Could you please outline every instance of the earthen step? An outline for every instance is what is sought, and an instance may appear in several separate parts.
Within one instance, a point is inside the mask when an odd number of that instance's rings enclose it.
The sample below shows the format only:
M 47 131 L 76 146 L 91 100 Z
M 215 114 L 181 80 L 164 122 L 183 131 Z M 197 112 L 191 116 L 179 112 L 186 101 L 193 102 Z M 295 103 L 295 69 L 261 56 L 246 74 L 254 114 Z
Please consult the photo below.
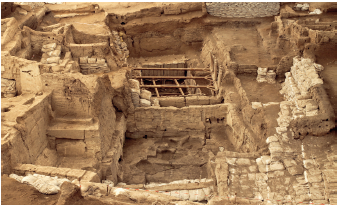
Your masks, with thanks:
M 84 139 L 85 134 L 85 130 L 86 131 L 98 130 L 98 122 L 95 122 L 92 118 L 84 119 L 75 119 L 67 118 L 65 119 L 59 118 L 55 119 L 54 119 L 47 130 L 47 135 L 58 138 L 75 139 Z

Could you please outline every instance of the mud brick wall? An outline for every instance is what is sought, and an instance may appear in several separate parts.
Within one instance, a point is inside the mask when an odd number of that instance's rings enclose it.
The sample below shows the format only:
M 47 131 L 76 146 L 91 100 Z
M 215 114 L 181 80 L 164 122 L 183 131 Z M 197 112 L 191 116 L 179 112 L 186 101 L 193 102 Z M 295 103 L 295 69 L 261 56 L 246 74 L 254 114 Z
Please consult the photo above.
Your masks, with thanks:
M 46 95 L 42 95 L 42 97 L 39 97 L 40 101 L 35 99 L 28 111 L 25 112 L 21 115 L 17 117 L 17 123 L 23 127 L 24 131 L 21 131 L 22 138 L 28 151 L 31 162 L 34 162 L 42 152 L 47 146 L 48 142 L 46 135 L 46 130 L 49 124 L 50 119 L 49 114 L 50 103 L 51 99 L 50 94 L 47 93 Z
M 13 39 L 19 28 L 16 26 L 17 22 L 15 18 L 13 16 L 12 18 L 8 18 L 4 19 L 1 20 L 2 29 L 3 28 L 1 32 L 2 34 L 1 41 L 1 45 L 3 46 L 7 43 L 13 40 Z M 4 32 L 3 30 L 4 28 Z
M 211 15 L 215 16 L 224 17 L 229 17 L 252 18 L 263 17 L 274 16 L 279 14 L 280 7 L 280 3 L 276 2 L 260 2 L 262 3 L 254 2 L 208 2 L 210 3 L 206 3 L 207 12 Z
M 133 115 L 129 115 L 127 121 L 127 128 L 126 137 L 131 138 L 137 138 L 150 137 L 157 138 L 175 136 L 187 136 L 185 135 L 197 136 L 203 138 L 207 129 L 206 126 L 210 123 L 216 124 L 219 120 L 220 124 L 226 125 L 227 121 L 226 119 L 228 110 L 226 105 L 222 104 L 207 106 L 192 106 L 180 108 L 170 107 L 138 107 Z
M 16 88 L 18 92 L 18 96 L 19 95 L 23 92 L 36 92 L 40 91 L 41 87 L 40 89 L 41 84 L 39 75 L 40 73 L 40 64 L 34 61 L 26 60 L 28 59 L 19 58 L 14 56 L 10 56 L 8 52 L 2 52 L 1 55 L 1 77 L 3 78 L 10 79 L 14 79 L 16 82 Z M 22 88 L 21 85 L 25 85 L 25 88 Z M 23 74 L 24 78 L 21 77 Z
M 53 91 L 52 96 L 52 107 L 56 114 L 56 116 L 72 116 L 80 118 L 88 118 L 92 117 L 93 108 L 93 104 L 95 89 L 97 85 L 97 77 L 89 76 L 84 79 L 88 81 L 87 82 L 82 79 L 84 75 L 78 74 L 74 74 L 70 77 L 65 75 L 57 75 L 50 73 L 41 74 L 42 76 L 44 91 Z
M 13 122 L 14 129 L 13 127 L 3 138 L 1 142 L 1 151 L 2 155 L 1 159 L 2 163 L 5 163 L 1 170 L 2 173 L 10 173 L 12 168 L 18 164 L 30 163 L 31 164 L 35 162 L 46 148 L 48 144 L 48 141 L 46 137 L 46 129 L 49 124 L 49 113 L 51 98 L 50 93 L 45 93 L 44 95 L 35 97 L 32 101 L 31 105 L 27 108 L 28 103 L 17 106 L 7 113 L 15 113 L 11 115 Z M 21 111 L 19 114 L 14 111 Z
M 57 34 L 57 35 L 52 32 L 42 32 L 33 30 L 28 27 L 24 27 L 23 29 L 26 33 L 30 33 L 30 37 L 32 53 L 33 53 L 37 54 L 41 52 L 42 46 L 51 43 L 55 43 L 58 45 L 62 45 L 64 37 L 64 35 L 62 34 Z

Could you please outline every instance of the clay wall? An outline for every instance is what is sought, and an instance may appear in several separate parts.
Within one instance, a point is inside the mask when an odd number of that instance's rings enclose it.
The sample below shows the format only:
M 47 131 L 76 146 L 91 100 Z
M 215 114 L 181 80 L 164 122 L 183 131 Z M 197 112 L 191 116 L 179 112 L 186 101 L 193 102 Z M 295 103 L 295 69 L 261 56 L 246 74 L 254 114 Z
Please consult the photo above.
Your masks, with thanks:
M 189 135 L 204 138 L 206 130 L 206 126 L 217 125 L 226 125 L 227 121 L 226 119 L 228 111 L 226 105 L 222 104 L 216 104 L 218 105 L 206 106 L 192 106 L 180 108 L 170 107 L 139 107 L 135 109 L 135 113 L 129 116 L 127 120 L 127 128 L 126 137 L 131 138 L 139 138 L 148 137 L 157 138 L 175 136 L 184 136 Z
M 89 118 L 93 116 L 93 102 L 94 96 L 93 91 L 97 85 L 97 76 L 89 76 L 85 77 L 81 74 L 63 75 L 57 75 L 50 73 L 46 73 L 41 75 L 43 82 L 44 91 L 53 91 L 52 96 L 52 107 L 55 112 L 57 117 L 70 116 L 80 118 Z M 84 82 L 86 80 L 89 82 Z
M 207 2 L 206 5 L 207 11 L 210 15 L 222 17 L 226 17 L 233 18 L 237 17 L 246 18 L 252 18 L 263 17 L 274 16 L 279 14 L 280 7 L 280 3 L 276 2 L 222 2 Z
M 225 43 L 217 38 L 217 36 L 211 34 L 205 38 L 203 48 L 201 54 L 202 59 L 205 61 L 205 65 L 211 64 L 211 60 L 210 53 L 214 55 L 218 60 L 218 64 L 225 67 L 222 83 L 219 90 L 220 91 L 220 95 L 224 97 L 225 103 L 229 103 L 233 102 L 230 94 L 233 92 L 239 96 L 240 103 L 232 103 L 236 105 L 231 106 L 229 112 L 228 125 L 232 128 L 227 132 L 228 136 L 235 147 L 245 152 L 250 151 L 255 151 L 266 146 L 265 142 L 263 141 L 265 137 L 265 126 L 263 110 L 255 110 L 253 109 L 246 93 L 242 86 L 240 80 L 234 75 L 237 73 L 255 74 L 257 69 L 256 65 L 242 65 L 238 64 L 231 59 L 232 48 L 225 45 Z
M 1 22 L 2 26 L 1 26 L 4 30 L 1 31 L 1 44 L 2 46 L 11 41 L 14 37 L 16 33 L 19 29 L 17 26 L 18 23 L 14 17 L 10 18 L 2 19 Z
M 10 172 L 11 168 L 12 168 L 18 164 L 24 163 L 28 163 L 33 164 L 39 157 L 48 145 L 48 141 L 46 135 L 46 131 L 48 127 L 50 120 L 50 113 L 51 93 L 47 93 L 36 97 L 29 100 L 25 103 L 15 106 L 8 114 L 15 123 L 14 128 L 11 129 L 6 136 L 6 138 L 2 139 L 1 146 L 2 154 L 5 155 L 2 159 L 3 163 L 7 163 L 6 167 L 2 169 L 2 172 Z M 19 114 L 14 112 L 22 110 Z M 27 109 L 27 105 L 29 106 Z
M 84 76 L 84 75 L 78 73 L 69 75 L 58 75 L 46 73 L 42 75 L 45 91 L 52 91 L 51 100 L 51 104 L 52 108 L 55 113 L 55 117 L 84 119 L 89 118 L 97 118 L 99 123 L 98 130 L 93 130 L 85 134 L 84 140 L 89 154 L 98 159 L 101 160 L 105 157 L 108 151 L 113 147 L 115 140 L 114 136 L 116 125 L 116 110 L 113 104 L 113 98 L 115 94 L 114 90 L 111 86 L 111 82 L 107 76 L 101 78 L 97 76 L 91 75 Z
M 36 93 L 42 91 L 42 84 L 40 74 L 40 69 L 41 64 L 37 62 L 13 56 L 11 56 L 6 52 L 2 52 L 1 62 L 2 68 L 1 74 L 2 78 L 10 79 L 14 79 L 16 82 L 16 86 L 18 94 L 27 93 Z M 23 85 L 26 87 L 21 87 Z
M 28 27 L 24 27 L 23 30 L 30 33 L 30 38 L 31 42 L 32 52 L 36 54 L 40 54 L 43 45 L 51 43 L 55 43 L 58 45 L 64 44 L 63 43 L 64 35 L 62 34 L 56 34 L 52 32 L 42 32 L 33 30 Z

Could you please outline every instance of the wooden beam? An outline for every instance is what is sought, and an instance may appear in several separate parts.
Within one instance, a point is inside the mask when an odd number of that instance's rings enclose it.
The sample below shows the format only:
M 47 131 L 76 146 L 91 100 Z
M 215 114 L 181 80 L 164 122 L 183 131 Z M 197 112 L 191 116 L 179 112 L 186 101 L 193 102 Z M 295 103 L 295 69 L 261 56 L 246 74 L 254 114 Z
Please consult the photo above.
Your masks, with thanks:
M 189 71 L 209 71 L 209 69 L 207 68 L 131 68 L 134 70 L 171 70 L 171 71 L 175 70 L 180 71 L 178 70 Z
M 180 93 L 184 96 L 184 93 L 182 89 L 180 87 L 179 89 Z M 174 79 L 175 82 L 177 86 L 180 86 L 177 80 L 178 79 Z
M 181 86 L 173 85 L 142 85 L 139 87 L 144 88 L 211 88 L 211 86 L 207 85 L 179 85 Z
M 160 97 L 159 93 L 157 88 L 155 88 L 155 91 L 158 98 Z M 155 80 L 152 80 L 154 85 L 156 85 Z
M 210 79 L 209 77 L 203 76 L 136 76 L 132 78 L 136 79 Z

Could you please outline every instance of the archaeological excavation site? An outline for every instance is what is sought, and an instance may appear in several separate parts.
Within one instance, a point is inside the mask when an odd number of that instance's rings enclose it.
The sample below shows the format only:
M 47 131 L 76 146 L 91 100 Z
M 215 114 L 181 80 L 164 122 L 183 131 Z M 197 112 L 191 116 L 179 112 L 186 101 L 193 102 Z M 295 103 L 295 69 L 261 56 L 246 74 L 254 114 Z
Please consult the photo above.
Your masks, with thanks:
M 233 2 L 91 2 L 8 2 L 1 2 L 1 204 L 20 205 L 54 204 L 127 205 L 307 205 L 337 205 L 337 143 L 336 139 L 337 81 L 337 3 Z

